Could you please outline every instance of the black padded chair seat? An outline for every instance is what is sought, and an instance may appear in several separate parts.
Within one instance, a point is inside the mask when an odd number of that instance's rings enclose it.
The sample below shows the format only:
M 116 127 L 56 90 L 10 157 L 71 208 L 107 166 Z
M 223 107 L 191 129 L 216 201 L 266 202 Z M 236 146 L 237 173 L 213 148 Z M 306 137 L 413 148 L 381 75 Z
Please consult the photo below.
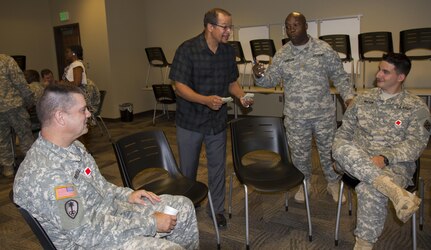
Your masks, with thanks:
M 161 195 L 161 194 L 182 195 L 188 197 L 194 204 L 198 204 L 203 201 L 206 197 L 208 191 L 206 185 L 200 182 L 196 182 L 186 178 L 178 178 L 166 177 L 166 178 L 154 181 L 146 184 L 138 188 L 139 189 L 150 190 L 156 194 Z
M 259 163 L 250 164 L 239 170 L 242 181 L 241 182 L 251 186 L 256 190 L 263 192 L 274 192 L 287 191 L 301 184 L 304 177 L 302 173 L 298 169 L 283 165 L 280 161 L 276 166 L 270 167 L 266 167 Z

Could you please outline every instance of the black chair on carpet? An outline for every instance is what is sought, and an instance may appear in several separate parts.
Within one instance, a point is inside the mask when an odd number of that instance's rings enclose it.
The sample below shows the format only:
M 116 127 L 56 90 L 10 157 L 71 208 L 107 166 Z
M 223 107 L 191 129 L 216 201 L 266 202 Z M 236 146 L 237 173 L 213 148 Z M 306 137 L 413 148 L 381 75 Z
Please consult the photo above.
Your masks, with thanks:
M 345 185 L 349 186 L 348 199 L 349 215 L 352 215 L 352 197 L 351 190 L 355 188 L 360 182 L 359 180 L 352 176 L 346 173 L 342 174 L 342 181 L 340 181 L 339 196 L 337 211 L 336 223 L 335 232 L 335 246 L 338 246 L 339 234 L 340 215 L 341 213 L 342 197 L 344 186 Z M 412 193 L 419 191 L 419 195 L 422 200 L 419 210 L 419 229 L 422 230 L 423 228 L 423 222 L 424 202 L 423 204 L 424 196 L 424 184 L 423 180 L 420 176 L 420 158 L 416 162 L 416 171 L 413 177 L 413 185 L 406 187 L 406 190 Z M 417 245 L 416 236 L 416 214 L 413 214 L 412 219 L 412 249 L 416 250 Z
M 248 118 L 233 120 L 230 124 L 231 132 L 232 154 L 235 175 L 244 188 L 245 194 L 246 239 L 246 247 L 249 248 L 249 240 L 248 187 L 252 187 L 256 191 L 264 193 L 285 192 L 303 183 L 305 198 L 305 205 L 307 213 L 309 232 L 309 241 L 312 241 L 312 231 L 311 220 L 307 188 L 307 184 L 303 175 L 290 161 L 287 141 L 284 129 L 282 118 L 276 117 L 246 117 Z M 244 157 L 249 154 L 262 152 L 260 151 L 275 153 L 281 158 L 276 164 L 266 164 L 260 161 L 255 162 L 248 164 L 244 164 Z M 231 219 L 232 189 L 232 174 L 230 178 L 229 203 L 229 216 Z M 286 197 L 285 211 L 288 211 L 288 197 Z
M 48 250 L 55 250 L 56 248 L 51 240 L 36 218 L 35 218 L 25 209 L 14 203 L 13 198 L 13 190 L 11 190 L 9 194 L 9 197 L 11 201 L 17 208 L 31 229 L 38 239 L 43 249 Z
M 161 130 L 148 130 L 128 135 L 114 142 L 113 145 L 121 176 L 124 186 L 128 187 L 135 190 L 144 189 L 159 195 L 161 194 L 182 195 L 187 197 L 197 206 L 208 196 L 212 216 L 217 238 L 217 247 L 220 248 L 220 239 L 210 192 L 205 184 L 201 182 L 189 179 L 182 174 L 177 164 L 169 144 L 163 131 Z
M 169 119 L 169 112 L 168 105 L 171 104 L 175 104 L 176 102 L 176 95 L 172 85 L 170 84 L 153 84 L 152 87 L 155 99 L 156 99 L 153 115 L 153 125 L 155 125 L 156 118 L 157 118 L 166 114 L 168 119 Z M 158 103 L 162 105 L 162 114 L 156 116 L 157 108 Z

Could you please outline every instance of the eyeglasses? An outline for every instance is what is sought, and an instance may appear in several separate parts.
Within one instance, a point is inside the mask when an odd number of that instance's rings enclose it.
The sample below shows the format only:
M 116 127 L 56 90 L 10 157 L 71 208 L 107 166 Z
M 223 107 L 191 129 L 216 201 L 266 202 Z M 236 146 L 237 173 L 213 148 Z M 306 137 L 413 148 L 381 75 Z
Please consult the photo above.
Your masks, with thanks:
M 211 23 L 212 25 L 217 26 L 223 29 L 223 31 L 231 30 L 231 32 L 234 28 L 234 26 L 232 25 L 227 25 L 225 26 L 213 23 Z

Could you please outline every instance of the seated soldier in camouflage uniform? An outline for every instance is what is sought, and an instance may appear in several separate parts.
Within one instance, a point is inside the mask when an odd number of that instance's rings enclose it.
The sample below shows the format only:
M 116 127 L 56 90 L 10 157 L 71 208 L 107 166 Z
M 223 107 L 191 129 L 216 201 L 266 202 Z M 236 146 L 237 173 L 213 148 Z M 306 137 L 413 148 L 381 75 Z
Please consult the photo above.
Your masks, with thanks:
M 70 84 L 49 84 L 36 108 L 42 125 L 40 135 L 27 154 L 17 173 L 13 187 L 15 203 L 29 211 L 40 223 L 58 249 L 197 249 L 200 245 L 196 217 L 193 204 L 187 197 L 166 195 L 159 196 L 144 190 L 135 191 L 109 183 L 101 174 L 93 158 L 76 138 L 87 132 L 87 120 L 90 116 L 82 91 L 77 87 Z M 161 213 L 166 205 L 176 208 L 179 212 L 176 216 Z
M 404 188 L 412 183 L 412 178 L 416 169 L 415 160 L 418 159 L 427 144 L 431 126 L 429 109 L 420 98 L 403 89 L 403 83 L 411 68 L 410 60 L 404 55 L 391 53 L 382 57 L 376 77 L 377 87 L 354 99 L 353 103 L 347 110 L 343 117 L 342 126 L 337 130 L 333 146 L 333 155 L 342 170 L 362 181 L 356 187 L 358 201 L 357 224 L 355 231 L 356 240 L 355 249 L 371 249 L 383 230 L 387 212 L 387 202 L 389 198 L 393 204 L 398 218 L 405 223 L 418 209 L 421 201 L 418 197 L 408 192 Z

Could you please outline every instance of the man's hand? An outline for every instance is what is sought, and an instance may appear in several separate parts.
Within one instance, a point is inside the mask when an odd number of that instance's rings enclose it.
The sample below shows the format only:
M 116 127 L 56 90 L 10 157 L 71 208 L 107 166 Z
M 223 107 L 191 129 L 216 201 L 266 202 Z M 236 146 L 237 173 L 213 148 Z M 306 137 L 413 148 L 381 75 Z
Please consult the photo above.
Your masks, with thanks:
M 349 107 L 353 100 L 353 98 L 349 99 L 348 98 L 345 102 L 346 107 Z
M 256 78 L 260 78 L 260 77 L 264 76 L 265 68 L 263 64 L 258 62 L 253 65 L 252 70 Z
M 215 110 L 219 110 L 224 103 L 222 100 L 220 96 L 213 95 L 211 96 L 207 96 L 207 99 L 205 103 L 210 109 Z
M 386 166 L 385 162 L 384 161 L 384 157 L 379 155 L 375 156 L 374 155 L 371 159 L 371 160 L 374 164 L 376 166 L 381 169 L 385 168 Z
M 129 203 L 139 204 L 144 205 L 146 205 L 145 201 L 141 198 L 146 198 L 153 204 L 156 202 L 160 202 L 160 197 L 153 193 L 148 191 L 142 190 L 138 190 L 131 193 L 128 199 Z
M 243 107 L 248 108 L 254 103 L 254 99 L 252 97 L 248 97 L 247 99 L 247 97 L 243 95 L 240 99 L 239 97 L 241 103 Z
M 167 233 L 173 230 L 175 227 L 177 223 L 177 217 L 173 215 L 170 215 L 159 212 L 155 212 L 154 214 L 156 221 L 156 228 L 157 232 L 163 233 Z

